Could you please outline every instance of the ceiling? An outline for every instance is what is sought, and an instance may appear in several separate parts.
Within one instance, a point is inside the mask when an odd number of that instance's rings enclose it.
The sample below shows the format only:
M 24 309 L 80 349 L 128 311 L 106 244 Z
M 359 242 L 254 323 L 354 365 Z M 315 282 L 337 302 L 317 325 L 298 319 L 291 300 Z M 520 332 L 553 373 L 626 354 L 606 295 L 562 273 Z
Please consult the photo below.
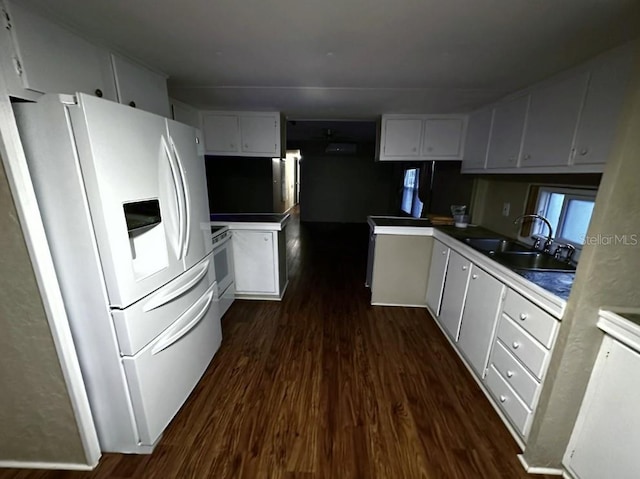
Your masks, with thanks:
M 406 112 L 439 113 L 467 111 L 580 62 L 639 35 L 640 0 L 393 0 L 269 0 L 55 0 L 20 0 L 86 35 L 168 74 L 170 95 L 201 109 L 282 110 L 289 118 L 310 119 L 372 118 L 384 112 Z

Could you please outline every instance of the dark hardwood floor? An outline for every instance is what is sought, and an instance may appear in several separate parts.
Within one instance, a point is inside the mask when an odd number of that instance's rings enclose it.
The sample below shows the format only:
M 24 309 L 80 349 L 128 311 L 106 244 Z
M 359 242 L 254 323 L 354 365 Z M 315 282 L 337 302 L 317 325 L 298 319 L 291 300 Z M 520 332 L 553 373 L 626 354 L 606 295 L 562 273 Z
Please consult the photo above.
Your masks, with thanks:
M 517 460 L 517 445 L 425 309 L 372 307 L 364 285 L 368 232 L 365 225 L 300 225 L 294 220 L 288 235 L 290 283 L 283 302 L 236 301 L 223 320 L 224 341 L 204 377 L 170 426 L 152 456 L 105 454 L 95 472 L 88 472 L 0 470 L 0 478 L 320 478 L 324 479 L 375 478 L 528 478 Z

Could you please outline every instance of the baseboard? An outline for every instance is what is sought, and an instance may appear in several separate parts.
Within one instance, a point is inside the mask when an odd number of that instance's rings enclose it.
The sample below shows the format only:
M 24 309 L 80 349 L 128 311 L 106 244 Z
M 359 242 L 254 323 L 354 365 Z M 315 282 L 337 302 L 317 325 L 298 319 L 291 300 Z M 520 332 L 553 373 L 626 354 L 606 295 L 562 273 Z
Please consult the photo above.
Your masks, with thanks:
M 92 471 L 97 465 L 97 463 L 93 466 L 86 464 L 66 463 L 27 461 L 12 461 L 0 460 L 0 468 L 32 469 L 78 470 L 79 471 Z
M 527 462 L 522 454 L 518 454 L 517 457 L 522 465 L 526 472 L 530 474 L 551 475 L 564 476 L 564 472 L 563 469 L 543 467 L 538 467 L 530 466 Z

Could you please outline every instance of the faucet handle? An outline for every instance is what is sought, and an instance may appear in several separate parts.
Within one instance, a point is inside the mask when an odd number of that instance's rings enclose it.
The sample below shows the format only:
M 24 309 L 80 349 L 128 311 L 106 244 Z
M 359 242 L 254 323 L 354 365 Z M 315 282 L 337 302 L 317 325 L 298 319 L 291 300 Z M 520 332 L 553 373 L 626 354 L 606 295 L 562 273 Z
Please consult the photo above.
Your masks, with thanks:
M 535 236 L 531 236 L 531 239 L 534 240 L 533 248 L 537 250 L 540 249 L 541 241 L 541 240 L 539 237 Z
M 565 257 L 566 258 L 564 258 L 566 262 L 570 262 L 572 256 L 576 250 L 576 249 L 573 245 L 566 243 L 568 244 L 564 244 L 558 245 L 554 253 L 554 257 L 559 260 L 561 258 L 562 254 L 563 251 L 566 250 Z

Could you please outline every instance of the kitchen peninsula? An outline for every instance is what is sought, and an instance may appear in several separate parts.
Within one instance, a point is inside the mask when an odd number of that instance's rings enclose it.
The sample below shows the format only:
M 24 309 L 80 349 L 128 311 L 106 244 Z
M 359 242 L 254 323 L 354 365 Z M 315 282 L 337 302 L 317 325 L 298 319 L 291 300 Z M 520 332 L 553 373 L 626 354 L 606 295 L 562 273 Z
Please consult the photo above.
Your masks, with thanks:
M 233 253 L 233 266 L 235 274 L 236 299 L 244 299 L 281 300 L 288 284 L 288 270 L 286 254 L 286 227 L 290 219 L 289 213 L 279 214 L 268 213 L 262 214 L 214 214 L 210 215 L 211 226 L 227 226 L 232 233 Z

